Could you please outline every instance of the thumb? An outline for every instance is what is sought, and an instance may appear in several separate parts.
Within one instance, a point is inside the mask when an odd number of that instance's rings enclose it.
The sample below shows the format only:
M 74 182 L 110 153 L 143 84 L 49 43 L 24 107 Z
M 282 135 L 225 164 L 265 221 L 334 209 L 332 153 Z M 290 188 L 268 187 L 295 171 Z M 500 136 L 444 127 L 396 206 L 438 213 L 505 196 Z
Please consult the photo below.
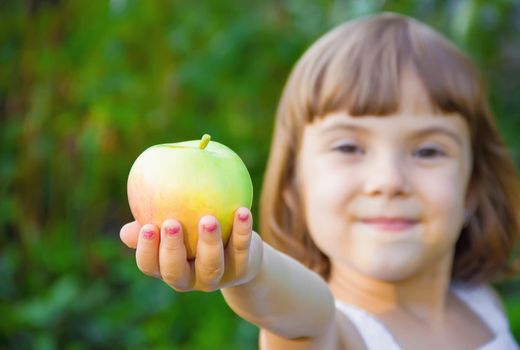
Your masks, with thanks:
M 130 248 L 136 249 L 137 245 L 138 237 L 141 226 L 137 221 L 133 221 L 133 222 L 125 224 L 121 229 L 120 232 L 120 238 L 122 242 Z

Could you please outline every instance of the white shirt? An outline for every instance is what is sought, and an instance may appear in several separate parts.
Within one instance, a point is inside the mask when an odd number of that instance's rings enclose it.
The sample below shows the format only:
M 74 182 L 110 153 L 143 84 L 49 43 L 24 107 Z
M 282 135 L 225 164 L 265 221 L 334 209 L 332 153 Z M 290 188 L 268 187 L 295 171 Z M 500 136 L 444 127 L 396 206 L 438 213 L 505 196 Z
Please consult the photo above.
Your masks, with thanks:
M 452 290 L 458 298 L 462 300 L 474 313 L 480 317 L 483 321 L 496 336 L 488 343 L 478 348 L 477 350 L 520 350 L 511 333 L 507 319 L 499 306 L 495 303 L 493 293 L 489 286 L 481 286 L 472 288 L 459 284 L 452 286 Z M 362 309 L 352 305 L 336 300 L 336 305 L 337 309 L 342 311 L 351 321 L 355 326 L 362 337 L 369 350 L 402 350 L 388 330 L 372 315 Z

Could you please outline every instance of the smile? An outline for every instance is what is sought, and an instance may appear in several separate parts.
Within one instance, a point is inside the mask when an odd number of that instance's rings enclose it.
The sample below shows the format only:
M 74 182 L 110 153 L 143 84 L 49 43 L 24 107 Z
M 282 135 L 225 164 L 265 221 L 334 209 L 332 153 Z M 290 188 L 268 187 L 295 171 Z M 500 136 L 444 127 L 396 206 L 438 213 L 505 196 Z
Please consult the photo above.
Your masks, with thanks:
M 366 225 L 368 225 L 379 231 L 398 232 L 406 230 L 416 225 L 418 221 L 416 220 L 404 218 L 393 218 L 381 217 L 372 218 L 362 219 L 361 222 Z

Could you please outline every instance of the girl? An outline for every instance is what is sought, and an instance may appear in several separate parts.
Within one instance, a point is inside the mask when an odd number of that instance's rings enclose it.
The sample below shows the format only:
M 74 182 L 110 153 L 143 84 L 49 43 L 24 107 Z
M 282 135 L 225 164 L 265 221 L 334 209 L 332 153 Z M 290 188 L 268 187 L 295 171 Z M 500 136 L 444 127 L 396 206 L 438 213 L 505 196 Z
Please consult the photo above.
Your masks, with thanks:
M 471 62 L 440 34 L 414 20 L 395 14 L 383 14 L 344 23 L 321 38 L 304 54 L 291 73 L 280 102 L 261 201 L 260 226 L 263 240 L 252 229 L 251 213 L 245 208 L 237 209 L 230 243 L 223 248 L 218 223 L 212 215 L 201 218 L 196 260 L 187 262 L 180 222 L 172 218 L 159 228 L 134 222 L 121 228 L 121 241 L 136 250 L 137 265 L 145 274 L 158 276 L 177 291 L 220 289 L 228 305 L 241 317 L 260 326 L 260 348 L 269 349 L 518 349 L 509 329 L 500 301 L 488 283 L 515 271 L 512 254 L 519 241 L 519 189 L 514 167 L 493 123 L 485 99 L 485 93 Z

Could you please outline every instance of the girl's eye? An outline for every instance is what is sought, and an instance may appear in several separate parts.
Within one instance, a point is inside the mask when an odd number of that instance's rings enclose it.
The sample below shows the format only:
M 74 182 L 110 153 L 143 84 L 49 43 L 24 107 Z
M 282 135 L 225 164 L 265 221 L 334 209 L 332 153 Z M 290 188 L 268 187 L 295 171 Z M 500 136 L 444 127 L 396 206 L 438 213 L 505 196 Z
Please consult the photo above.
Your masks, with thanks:
M 360 154 L 362 153 L 362 149 L 357 145 L 352 143 L 343 143 L 345 144 L 341 144 L 335 147 L 334 148 L 335 151 L 338 151 L 342 153 L 349 154 Z
M 414 155 L 420 158 L 427 158 L 425 159 L 445 156 L 447 154 L 441 149 L 436 147 L 430 146 L 420 147 L 416 152 L 415 150 Z

